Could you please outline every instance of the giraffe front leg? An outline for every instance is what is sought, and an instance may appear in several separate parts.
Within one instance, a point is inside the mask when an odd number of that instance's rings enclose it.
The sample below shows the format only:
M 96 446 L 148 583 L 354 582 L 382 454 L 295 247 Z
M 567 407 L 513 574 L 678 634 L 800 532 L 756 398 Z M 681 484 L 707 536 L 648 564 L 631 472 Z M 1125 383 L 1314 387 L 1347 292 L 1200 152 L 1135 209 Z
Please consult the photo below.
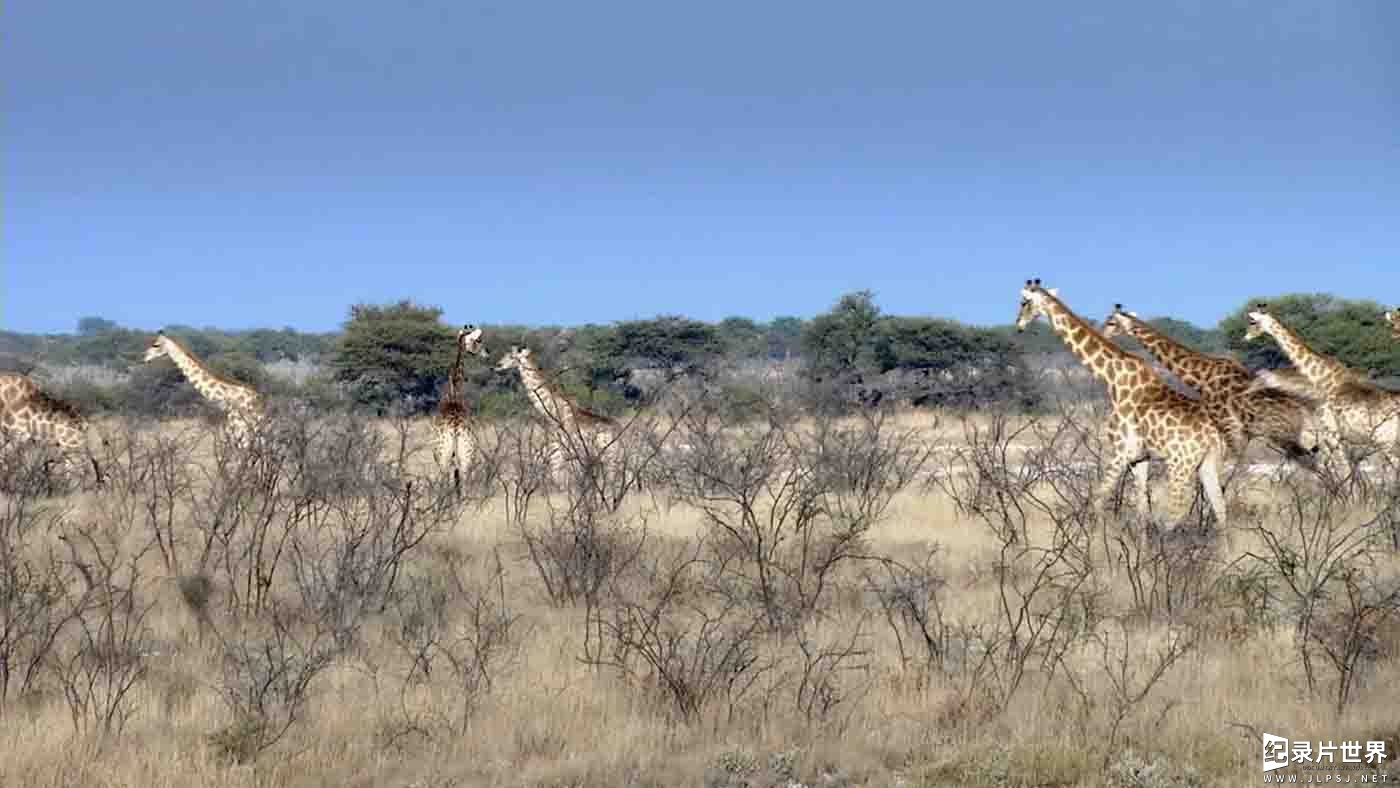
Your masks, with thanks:
M 1110 507 L 1124 474 L 1130 470 L 1134 470 L 1135 492 L 1138 498 L 1136 502 L 1144 516 L 1147 512 L 1147 467 L 1139 439 L 1133 434 L 1118 434 L 1111 459 L 1105 464 L 1103 480 L 1095 494 L 1094 502 L 1097 508 L 1110 514 Z M 1141 466 L 1141 476 L 1138 475 L 1137 466 Z
M 1322 464 L 1332 481 L 1328 484 L 1343 484 L 1349 479 L 1354 470 L 1345 443 L 1337 433 L 1330 429 L 1325 429 L 1319 433 L 1318 449 L 1322 455 Z
M 453 438 L 454 480 L 457 495 L 460 496 L 463 481 L 469 474 L 475 455 L 475 445 L 472 437 L 466 428 L 460 428 Z
M 439 431 L 434 434 L 432 442 L 432 453 L 436 467 L 440 470 L 444 470 L 445 461 L 447 456 L 444 450 L 444 433 Z

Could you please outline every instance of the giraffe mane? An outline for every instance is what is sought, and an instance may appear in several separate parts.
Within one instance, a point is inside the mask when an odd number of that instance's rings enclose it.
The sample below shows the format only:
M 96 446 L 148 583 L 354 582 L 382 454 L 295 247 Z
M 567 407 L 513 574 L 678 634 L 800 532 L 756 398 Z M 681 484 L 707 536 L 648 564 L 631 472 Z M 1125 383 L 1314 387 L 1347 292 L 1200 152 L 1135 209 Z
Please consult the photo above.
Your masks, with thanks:
M 198 365 L 203 372 L 211 378 L 214 382 L 229 386 L 257 391 L 252 385 L 222 375 L 211 369 L 205 361 L 194 354 L 182 343 L 172 336 L 158 331 L 158 335 L 173 344 Z
M 1060 299 L 1054 290 L 1042 287 L 1038 283 L 1038 279 L 1035 286 L 1045 297 L 1053 301 L 1065 314 L 1071 323 L 1099 337 L 1105 345 L 1127 357 L 1146 363 L 1139 357 L 1126 351 L 1106 337 L 1087 320 L 1072 309 Z

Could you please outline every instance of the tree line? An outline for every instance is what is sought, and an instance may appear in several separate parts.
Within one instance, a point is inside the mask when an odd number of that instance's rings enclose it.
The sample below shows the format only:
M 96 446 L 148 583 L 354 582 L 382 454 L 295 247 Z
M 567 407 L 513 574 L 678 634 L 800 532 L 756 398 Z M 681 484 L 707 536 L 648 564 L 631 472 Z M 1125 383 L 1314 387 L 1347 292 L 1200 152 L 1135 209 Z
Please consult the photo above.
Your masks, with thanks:
M 994 403 L 1034 408 L 1047 393 L 1038 372 L 1065 350 L 1057 336 L 1039 322 L 1020 335 L 1010 325 L 981 327 L 938 318 L 885 314 L 868 290 L 842 295 L 828 311 L 810 318 L 780 317 L 764 322 L 734 316 L 711 324 L 674 314 L 602 325 L 562 326 L 486 325 L 485 340 L 493 356 L 513 345 L 529 346 L 569 393 L 595 409 L 615 413 L 644 404 L 660 385 L 680 379 L 705 381 L 736 397 L 774 370 L 804 386 L 816 402 L 847 405 L 897 399 L 919 406 L 975 407 Z M 457 324 L 447 322 L 442 308 L 406 301 L 352 305 L 339 332 L 313 333 L 286 328 L 233 331 L 175 325 L 164 328 L 218 373 L 252 385 L 272 395 L 295 395 L 320 403 L 424 413 L 436 405 L 453 356 Z M 83 317 L 72 334 L 42 335 L 0 332 L 0 367 L 53 378 L 58 391 L 86 409 L 159 415 L 196 409 L 198 397 L 170 364 L 142 365 L 141 358 L 151 334 L 98 317 Z M 1400 377 L 1400 344 L 1391 339 L 1379 304 L 1321 294 L 1292 294 L 1268 299 L 1275 314 L 1318 349 L 1382 380 Z M 1260 298 L 1250 298 L 1210 329 L 1169 317 L 1149 321 L 1170 336 L 1204 352 L 1233 354 L 1252 368 L 1273 368 L 1288 364 L 1275 343 L 1244 341 L 1244 311 Z M 525 401 L 511 379 L 473 358 L 466 366 L 467 394 L 481 414 L 497 415 L 522 410 Z M 71 369 L 108 370 L 111 376 L 59 374 Z

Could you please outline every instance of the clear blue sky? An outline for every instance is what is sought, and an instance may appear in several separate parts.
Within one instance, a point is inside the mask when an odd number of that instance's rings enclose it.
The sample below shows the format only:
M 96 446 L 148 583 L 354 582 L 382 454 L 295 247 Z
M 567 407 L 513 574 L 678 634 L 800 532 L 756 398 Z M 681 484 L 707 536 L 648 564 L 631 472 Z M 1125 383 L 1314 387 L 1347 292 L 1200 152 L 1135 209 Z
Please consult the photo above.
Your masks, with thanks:
M 1120 299 L 1139 311 L 1211 324 L 1252 294 L 1305 290 L 1400 303 L 1400 2 L 1347 0 L 822 3 L 802 2 L 365 2 L 361 0 L 133 0 L 116 3 L 22 0 L 6 4 L 0 54 L 3 94 L 0 329 L 69 332 L 84 314 L 148 329 L 170 324 L 334 330 L 352 302 L 411 298 L 445 307 L 448 321 L 576 324 L 677 313 L 704 319 L 816 314 L 849 289 L 873 289 L 885 311 L 1001 324 L 1012 320 L 1020 281 L 1039 275 L 1092 318 Z

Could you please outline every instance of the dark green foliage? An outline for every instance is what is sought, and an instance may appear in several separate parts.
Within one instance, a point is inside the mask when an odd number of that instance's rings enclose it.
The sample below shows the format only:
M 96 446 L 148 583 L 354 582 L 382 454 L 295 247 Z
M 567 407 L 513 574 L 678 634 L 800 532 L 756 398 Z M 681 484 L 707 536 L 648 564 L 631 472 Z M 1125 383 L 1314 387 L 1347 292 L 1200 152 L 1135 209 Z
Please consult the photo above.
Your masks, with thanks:
M 988 329 L 1007 337 L 1019 347 L 1022 353 L 1030 355 L 1053 355 L 1067 353 L 1066 347 L 1061 339 L 1044 320 L 1037 320 L 1026 327 L 1023 332 L 1017 332 L 1014 325 L 1000 326 Z
M 404 300 L 394 304 L 379 305 L 359 304 L 352 306 L 332 359 L 335 380 L 349 385 L 356 400 L 372 406 L 385 407 L 407 400 L 412 409 L 424 410 L 437 400 L 439 383 L 444 379 L 455 355 L 455 329 L 441 321 L 442 310 Z
M 722 345 L 725 357 L 733 359 L 748 359 L 761 358 L 768 355 L 769 341 L 768 333 L 762 325 L 750 319 L 742 317 L 727 317 L 715 327 L 715 331 Z
M 803 347 L 808 379 L 840 398 L 875 403 L 893 394 L 919 405 L 968 406 L 1010 401 L 1029 406 L 1039 397 L 1024 364 L 1020 347 L 1006 330 L 973 327 L 938 318 L 883 316 L 869 291 L 845 294 L 830 311 L 811 320 L 803 334 Z
M 725 344 L 715 326 L 683 317 L 663 315 L 653 319 L 620 322 L 611 326 L 586 326 L 578 331 L 569 351 L 562 360 L 563 368 L 554 368 L 566 390 L 586 404 L 592 403 L 606 411 L 615 410 L 624 401 L 635 401 L 642 398 L 644 391 L 630 380 L 633 370 L 657 370 L 664 377 L 701 372 L 726 353 Z M 571 389 L 568 384 L 576 379 L 583 382 L 583 389 Z M 580 374 L 563 375 L 566 371 Z
M 769 359 L 786 359 L 798 356 L 801 352 L 801 344 L 806 325 L 802 319 L 790 316 L 776 317 L 766 328 Z
M 1013 342 L 1002 333 L 966 326 L 951 320 L 914 317 L 885 317 L 878 323 L 874 353 L 881 372 L 896 369 L 944 370 L 966 365 L 990 365 L 1017 360 L 1018 352 Z
M 870 290 L 844 294 L 830 311 L 814 318 L 806 326 L 802 335 L 802 348 L 808 374 L 814 381 L 822 382 L 866 374 L 873 372 L 877 364 L 874 358 L 876 327 L 880 319 L 880 311 Z
M 1147 321 L 1150 325 L 1170 338 L 1197 351 L 1213 354 L 1223 354 L 1229 350 L 1225 335 L 1218 329 L 1201 328 L 1189 322 L 1169 317 L 1158 317 Z
M 594 357 L 608 364 L 627 368 L 692 369 L 700 367 L 722 354 L 725 347 L 715 326 L 678 316 L 667 315 L 648 320 L 625 321 L 596 333 L 588 344 L 588 348 Z
M 77 333 L 81 336 L 90 336 L 116 330 L 119 326 L 113 321 L 104 318 L 93 316 L 80 318 L 77 325 Z
M 712 324 L 672 315 L 609 324 L 569 327 L 487 326 L 484 341 L 492 360 L 466 359 L 464 397 L 477 414 L 488 417 L 526 412 L 529 407 L 515 376 L 496 373 L 493 361 L 513 346 L 531 347 L 540 366 L 584 406 L 611 415 L 645 404 L 679 376 L 705 375 L 728 366 L 740 373 L 710 379 L 741 410 L 744 389 L 758 385 L 760 361 L 799 358 L 814 401 L 875 402 L 891 396 L 924 405 L 978 406 L 989 403 L 1033 404 L 1042 396 L 1025 358 L 1065 354 L 1063 343 L 1041 320 L 1019 334 L 1009 325 L 981 328 L 935 318 L 884 315 L 868 290 L 844 294 L 830 310 L 809 320 L 783 316 L 766 323 L 733 316 Z M 353 306 L 340 334 L 302 333 L 289 328 L 234 332 L 178 326 L 165 329 L 218 373 L 252 384 L 270 397 L 290 395 L 336 407 L 354 403 L 380 411 L 401 407 L 422 412 L 434 407 L 444 391 L 458 324 L 445 322 L 439 308 L 404 302 Z M 98 317 L 83 317 L 75 334 L 43 336 L 0 332 L 0 368 L 28 372 L 36 367 L 98 366 L 131 374 L 128 383 L 108 385 L 101 374 L 69 376 L 63 391 L 92 411 L 118 409 L 151 414 L 207 413 L 198 395 L 168 361 L 147 366 L 140 361 L 151 334 Z M 1275 298 L 1277 312 L 1320 350 L 1336 353 L 1353 366 L 1382 375 L 1400 375 L 1400 358 L 1382 323 L 1380 306 L 1316 295 Z M 1243 323 L 1238 311 L 1213 330 L 1164 316 L 1150 321 L 1171 337 L 1203 352 L 1237 352 L 1253 366 L 1277 365 L 1283 360 L 1272 342 L 1243 343 Z M 282 369 L 312 377 L 297 384 L 268 374 L 268 364 L 295 362 Z M 314 372 L 319 361 L 327 372 Z
M 1326 294 L 1290 294 L 1269 298 L 1254 297 L 1221 321 L 1219 330 L 1223 333 L 1230 349 L 1251 368 L 1275 368 L 1288 365 L 1288 360 L 1276 342 L 1266 336 L 1248 342 L 1243 337 L 1247 327 L 1245 313 L 1260 301 L 1266 301 L 1272 314 L 1304 340 L 1313 350 L 1336 358 L 1354 369 L 1380 377 L 1400 375 L 1400 344 L 1393 339 L 1383 317 L 1384 307 L 1374 301 L 1342 299 Z

